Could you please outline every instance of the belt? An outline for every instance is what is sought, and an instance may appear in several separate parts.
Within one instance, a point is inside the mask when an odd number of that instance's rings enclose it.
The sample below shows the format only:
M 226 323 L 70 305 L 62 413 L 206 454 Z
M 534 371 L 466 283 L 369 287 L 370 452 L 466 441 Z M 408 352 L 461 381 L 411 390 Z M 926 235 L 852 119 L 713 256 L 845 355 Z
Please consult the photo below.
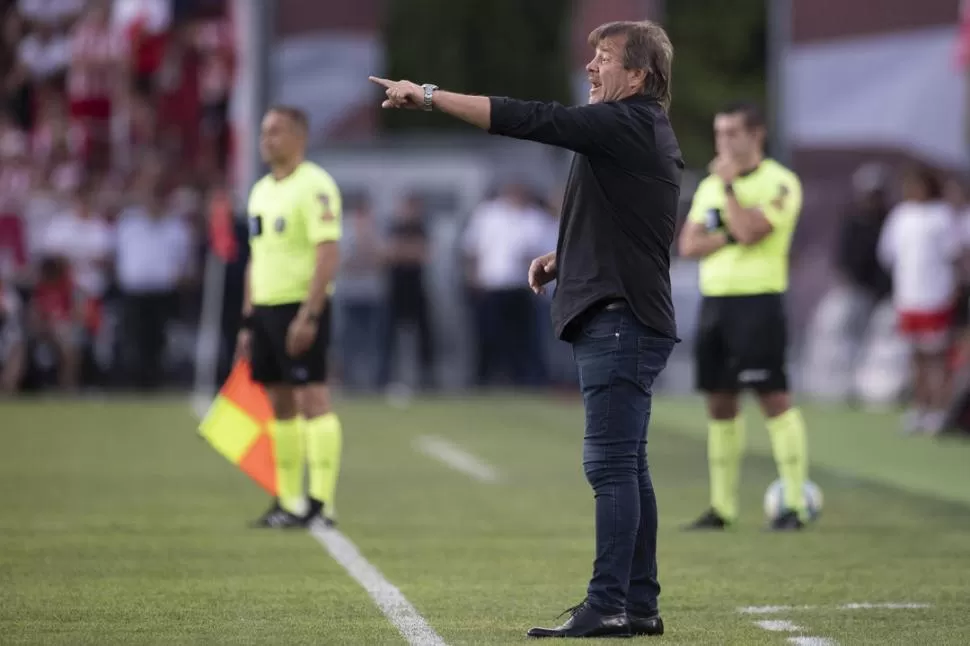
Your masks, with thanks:
M 609 301 L 604 304 L 603 309 L 607 311 L 611 311 L 624 310 L 629 308 L 629 304 L 624 300 L 612 300 L 614 301 Z

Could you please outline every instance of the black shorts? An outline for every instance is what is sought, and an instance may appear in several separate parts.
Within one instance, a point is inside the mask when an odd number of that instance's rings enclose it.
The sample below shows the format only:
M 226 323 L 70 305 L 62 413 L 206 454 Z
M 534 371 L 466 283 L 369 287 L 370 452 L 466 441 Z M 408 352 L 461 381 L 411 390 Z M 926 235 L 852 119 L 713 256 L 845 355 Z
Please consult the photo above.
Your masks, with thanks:
M 695 346 L 695 376 L 697 389 L 703 392 L 738 392 L 747 388 L 762 393 L 788 391 L 786 366 L 787 324 L 783 299 L 780 293 L 729 297 L 703 297 Z
M 286 339 L 288 327 L 301 307 L 299 303 L 271 306 L 254 306 L 252 316 L 251 365 L 253 381 L 268 385 L 277 384 L 301 385 L 326 382 L 328 364 L 327 360 L 331 331 L 331 307 L 327 305 L 319 319 L 317 335 L 310 349 L 299 357 L 290 357 L 286 351 Z

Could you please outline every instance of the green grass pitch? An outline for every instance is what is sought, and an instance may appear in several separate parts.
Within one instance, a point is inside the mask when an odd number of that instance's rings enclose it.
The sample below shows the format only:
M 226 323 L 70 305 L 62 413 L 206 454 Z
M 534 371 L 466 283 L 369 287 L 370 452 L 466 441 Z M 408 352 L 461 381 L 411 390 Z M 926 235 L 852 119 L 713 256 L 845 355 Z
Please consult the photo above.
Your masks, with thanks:
M 267 502 L 259 490 L 198 438 L 187 401 L 155 400 L 0 402 L 0 644 L 404 644 L 404 640 L 363 591 L 312 537 L 302 532 L 280 533 L 245 529 Z M 761 495 L 775 475 L 766 432 L 751 410 L 743 485 L 743 518 L 736 530 L 720 535 L 684 535 L 677 528 L 707 506 L 704 411 L 697 399 L 656 399 L 649 455 L 660 506 L 662 608 L 669 634 L 655 641 L 665 644 L 786 644 L 796 636 L 831 640 L 805 643 L 938 645 L 970 642 L 970 443 L 898 436 L 896 417 L 807 406 L 813 478 L 826 494 L 820 523 L 798 536 L 762 532 Z M 528 626 L 553 622 L 558 612 L 582 599 L 592 557 L 592 498 L 580 466 L 582 410 L 572 401 L 494 396 L 417 402 L 405 410 L 391 409 L 379 400 L 338 401 L 345 429 L 345 456 L 338 503 L 340 528 L 449 644 L 523 644 Z M 496 483 L 481 483 L 413 449 L 422 434 L 445 438 L 493 466 L 502 476 Z M 761 618 L 738 613 L 739 606 L 809 606 Z M 886 602 L 928 604 L 916 609 L 839 609 L 842 604 Z M 792 622 L 794 633 L 767 631 L 754 623 L 761 619 Z

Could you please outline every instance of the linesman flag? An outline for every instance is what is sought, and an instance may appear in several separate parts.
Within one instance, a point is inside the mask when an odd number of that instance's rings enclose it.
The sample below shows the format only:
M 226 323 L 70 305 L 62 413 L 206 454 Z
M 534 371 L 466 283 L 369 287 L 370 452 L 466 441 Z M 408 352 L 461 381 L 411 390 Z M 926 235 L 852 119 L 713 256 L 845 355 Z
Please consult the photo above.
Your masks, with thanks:
M 199 432 L 217 451 L 272 495 L 276 496 L 276 480 L 272 437 L 270 431 L 270 423 L 273 417 L 271 405 L 262 387 L 252 381 L 249 363 L 241 359 L 235 365 L 227 380 L 200 425 Z

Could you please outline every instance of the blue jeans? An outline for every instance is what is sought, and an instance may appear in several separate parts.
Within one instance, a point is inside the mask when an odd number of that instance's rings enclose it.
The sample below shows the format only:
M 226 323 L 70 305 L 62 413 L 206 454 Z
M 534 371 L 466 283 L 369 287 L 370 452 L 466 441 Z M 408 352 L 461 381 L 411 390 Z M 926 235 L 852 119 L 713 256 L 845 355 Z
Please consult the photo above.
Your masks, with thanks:
M 603 613 L 616 613 L 627 610 L 645 613 L 656 609 L 660 588 L 657 578 L 656 550 L 657 538 L 657 506 L 646 457 L 647 431 L 651 410 L 652 384 L 665 366 L 675 344 L 673 339 L 658 336 L 639 322 L 628 308 L 616 310 L 602 310 L 581 326 L 572 342 L 585 406 L 585 430 L 583 460 L 585 475 L 594 492 L 596 516 L 596 555 L 587 597 L 592 606 Z

